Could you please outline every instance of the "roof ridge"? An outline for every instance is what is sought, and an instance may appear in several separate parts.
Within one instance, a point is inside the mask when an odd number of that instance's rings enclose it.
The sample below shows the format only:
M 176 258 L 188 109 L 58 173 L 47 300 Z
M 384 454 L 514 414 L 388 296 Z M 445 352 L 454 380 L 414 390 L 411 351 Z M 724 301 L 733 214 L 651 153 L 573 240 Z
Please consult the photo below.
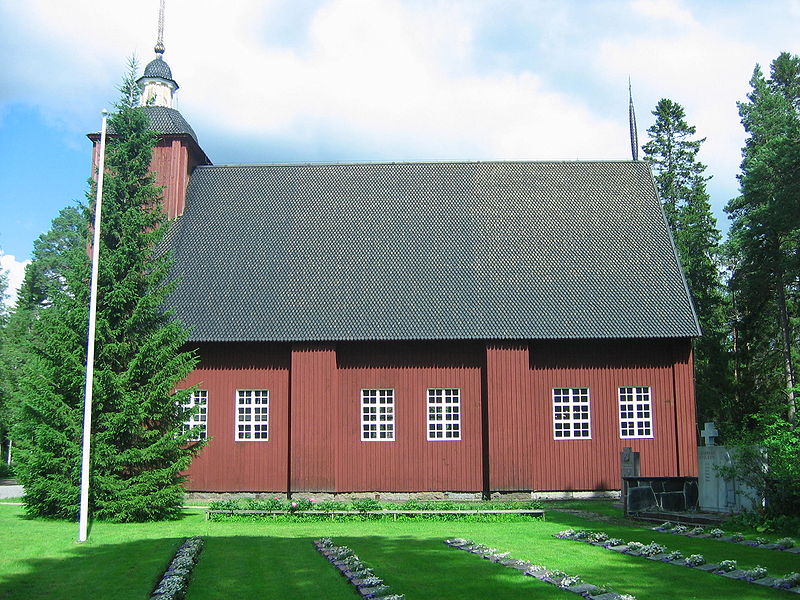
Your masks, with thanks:
M 372 161 L 310 161 L 263 163 L 239 163 L 204 165 L 197 167 L 206 169 L 225 168 L 305 166 L 346 166 L 369 165 L 445 165 L 466 164 L 470 165 L 491 164 L 556 164 L 560 165 L 569 164 L 647 164 L 644 160 L 617 159 L 551 160 L 500 159 L 472 160 L 444 159 L 440 160 L 427 159 L 415 161 L 411 160 L 405 161 L 380 160 Z

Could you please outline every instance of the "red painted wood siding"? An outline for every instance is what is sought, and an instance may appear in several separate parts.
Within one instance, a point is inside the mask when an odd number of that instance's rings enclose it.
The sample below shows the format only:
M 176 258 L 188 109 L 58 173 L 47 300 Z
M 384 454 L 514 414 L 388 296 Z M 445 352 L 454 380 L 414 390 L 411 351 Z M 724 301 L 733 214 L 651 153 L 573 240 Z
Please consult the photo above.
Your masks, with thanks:
M 184 382 L 185 386 L 197 385 L 201 389 L 208 389 L 208 429 L 209 443 L 194 460 L 188 472 L 187 490 L 204 491 L 277 491 L 286 490 L 288 453 L 289 366 L 290 352 L 288 346 L 271 344 L 207 344 L 200 347 L 201 364 Z M 269 441 L 235 441 L 236 392 L 240 389 L 269 389 Z
M 521 371 L 525 352 L 522 347 L 487 347 L 487 372 L 490 378 L 489 408 L 491 488 L 495 490 L 586 490 L 619 489 L 619 452 L 626 446 L 640 452 L 642 475 L 696 475 L 694 420 L 693 386 L 688 341 L 603 341 L 533 342 L 528 349 L 529 370 L 524 382 Z M 557 387 L 587 387 L 590 391 L 591 439 L 553 439 L 552 390 Z M 626 386 L 650 386 L 654 431 L 653 438 L 621 439 L 619 433 L 618 406 L 618 388 Z M 492 375 L 503 379 L 492 384 Z M 680 424 L 676 430 L 676 415 Z
M 390 342 L 338 344 L 339 406 L 337 417 L 339 455 L 336 464 L 337 490 L 342 491 L 427 491 L 431 490 L 480 491 L 482 486 L 481 423 L 481 375 L 482 349 L 480 345 L 467 342 L 391 343 Z M 427 441 L 427 388 L 457 388 L 461 390 L 462 440 Z M 395 401 L 395 441 L 361 441 L 360 401 L 362 389 L 393 389 Z
M 292 349 L 291 362 L 291 489 L 297 491 L 334 491 L 336 486 L 335 475 L 336 447 L 337 437 L 334 429 L 339 408 L 337 398 L 338 394 L 335 344 L 295 344 Z
M 487 342 L 368 342 L 288 344 L 206 344 L 200 349 L 202 364 L 187 380 L 186 385 L 198 384 L 209 391 L 208 428 L 212 441 L 191 466 L 189 489 L 213 491 L 463 491 L 619 489 L 619 453 L 626 445 L 641 453 L 642 475 L 697 475 L 692 362 L 689 340 L 655 340 L 623 341 L 582 340 L 578 341 Z M 556 387 L 588 387 L 591 394 L 591 439 L 553 439 L 552 389 Z M 270 438 L 268 442 L 234 442 L 236 389 L 270 389 Z M 461 392 L 461 441 L 427 441 L 427 388 L 458 388 Z M 394 389 L 396 441 L 361 441 L 360 402 L 362 389 Z M 628 439 L 619 438 L 618 387 L 647 386 L 651 389 L 654 438 Z
M 163 187 L 163 209 L 169 219 L 173 219 L 183 214 L 185 207 L 186 192 L 191 172 L 200 164 L 211 164 L 208 159 L 194 141 L 187 136 L 161 136 L 153 150 L 150 167 L 151 172 L 155 173 L 155 181 L 156 185 Z M 93 141 L 92 160 L 92 171 L 91 176 L 95 178 L 99 157 L 99 134 L 90 134 L 89 138 Z

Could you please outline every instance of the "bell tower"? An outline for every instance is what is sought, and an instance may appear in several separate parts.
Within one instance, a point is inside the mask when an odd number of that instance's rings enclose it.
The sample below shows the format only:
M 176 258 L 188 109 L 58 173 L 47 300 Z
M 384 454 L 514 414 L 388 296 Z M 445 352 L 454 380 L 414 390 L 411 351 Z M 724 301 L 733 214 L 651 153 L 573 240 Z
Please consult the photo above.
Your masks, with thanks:
M 157 185 L 163 187 L 163 208 L 169 219 L 178 218 L 185 211 L 186 193 L 191 173 L 197 166 L 213 164 L 200 146 L 194 131 L 178 110 L 173 108 L 175 96 L 179 86 L 172 76 L 171 69 L 163 58 L 165 50 L 163 42 L 164 10 L 164 0 L 160 4 L 157 41 L 154 49 L 156 56 L 145 68 L 142 76 L 136 81 L 141 89 L 140 109 L 147 115 L 150 128 L 160 135 L 153 152 L 150 169 L 155 175 Z M 93 142 L 93 174 L 96 167 L 99 148 L 99 133 L 93 133 L 88 136 Z

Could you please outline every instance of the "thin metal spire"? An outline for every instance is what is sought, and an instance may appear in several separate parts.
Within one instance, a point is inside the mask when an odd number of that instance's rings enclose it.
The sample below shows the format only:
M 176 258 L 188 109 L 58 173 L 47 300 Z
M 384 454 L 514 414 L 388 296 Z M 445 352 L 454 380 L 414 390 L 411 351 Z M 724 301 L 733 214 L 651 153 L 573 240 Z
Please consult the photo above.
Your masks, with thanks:
M 629 78 L 629 122 L 632 159 L 634 161 L 638 160 L 638 153 L 639 149 L 638 140 L 638 136 L 635 112 L 632 96 L 632 89 L 630 77 Z
M 158 25 L 158 33 L 157 42 L 154 49 L 159 58 L 163 56 L 165 49 L 163 42 L 164 16 L 165 0 L 160 0 L 160 5 Z

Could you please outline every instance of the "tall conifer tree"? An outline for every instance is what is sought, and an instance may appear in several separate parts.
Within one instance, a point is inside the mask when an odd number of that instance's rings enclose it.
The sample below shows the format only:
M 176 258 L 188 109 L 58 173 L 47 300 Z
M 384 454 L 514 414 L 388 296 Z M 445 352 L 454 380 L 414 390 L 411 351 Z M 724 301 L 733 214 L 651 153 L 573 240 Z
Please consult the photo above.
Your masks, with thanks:
M 739 179 L 741 195 L 730 201 L 726 209 L 732 220 L 729 249 L 734 270 L 730 287 L 735 297 L 738 377 L 744 409 L 747 413 L 777 414 L 791 422 L 796 422 L 798 377 L 798 321 L 800 315 L 800 181 L 800 57 L 783 52 L 771 65 L 770 78 L 766 78 L 757 65 L 751 80 L 748 101 L 739 103 L 739 110 L 747 135 Z
M 720 234 L 713 216 L 706 186 L 705 165 L 698 160 L 698 153 L 705 138 L 695 139 L 696 128 L 687 123 L 684 108 L 679 104 L 668 99 L 661 99 L 653 111 L 656 121 L 648 130 L 649 140 L 643 147 L 646 158 L 653 168 L 658 189 L 695 305 L 703 332 L 702 337 L 695 342 L 696 391 L 699 421 L 726 422 L 727 407 L 731 393 L 724 290 L 718 268 Z
M 181 430 L 188 414 L 182 407 L 191 390 L 174 390 L 197 363 L 193 354 L 182 351 L 187 333 L 161 309 L 170 287 L 166 282 L 171 259 L 160 249 L 168 224 L 160 205 L 160 192 L 148 170 L 156 135 L 148 129 L 147 117 L 137 108 L 139 93 L 132 68 L 121 89 L 123 95 L 109 124 L 102 226 L 100 238 L 90 509 L 96 518 L 124 521 L 139 521 L 174 517 L 182 504 L 181 474 L 201 444 L 189 441 L 192 433 Z M 90 263 L 85 246 L 69 250 L 63 269 L 63 287 L 53 291 L 51 303 L 41 311 L 34 325 L 34 336 L 21 387 L 15 436 L 20 445 L 17 455 L 19 477 L 26 488 L 26 510 L 31 515 L 74 519 L 78 513 L 82 416 L 87 331 Z

